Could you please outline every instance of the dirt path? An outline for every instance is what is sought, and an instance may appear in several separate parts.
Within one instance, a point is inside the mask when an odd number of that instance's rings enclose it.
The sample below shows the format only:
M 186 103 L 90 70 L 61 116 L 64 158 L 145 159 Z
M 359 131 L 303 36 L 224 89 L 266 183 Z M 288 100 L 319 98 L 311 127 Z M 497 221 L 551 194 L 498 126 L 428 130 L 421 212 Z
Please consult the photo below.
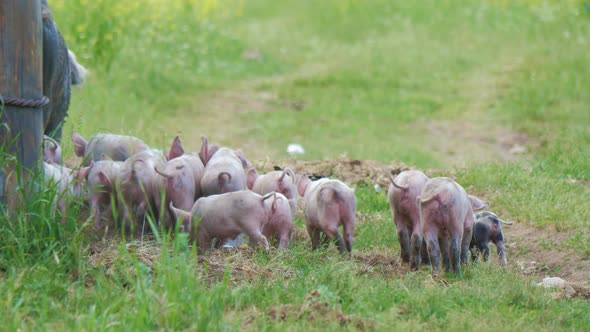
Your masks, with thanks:
M 534 140 L 524 133 L 508 127 L 493 114 L 493 105 L 501 99 L 502 94 L 509 90 L 513 81 L 512 75 L 519 71 L 524 61 L 510 57 L 509 60 L 499 60 L 495 63 L 470 73 L 459 85 L 459 98 L 465 101 L 459 109 L 453 109 L 449 112 L 458 114 L 450 119 L 439 119 L 435 120 L 425 119 L 418 121 L 412 125 L 422 133 L 425 144 L 432 146 L 440 159 L 445 161 L 449 165 L 462 166 L 472 161 L 483 161 L 487 160 L 502 161 L 510 161 L 530 157 L 530 150 L 534 150 L 537 144 Z M 453 108 L 457 105 L 449 105 Z
M 541 279 L 546 276 L 559 277 L 570 282 L 583 283 L 587 284 L 590 283 L 590 258 L 579 253 L 572 249 L 565 247 L 565 243 L 570 237 L 574 235 L 572 232 L 558 231 L 552 226 L 538 227 L 531 226 L 523 223 L 515 223 L 514 225 L 504 227 L 504 231 L 506 238 L 506 250 L 510 265 L 524 275 L 539 277 L 535 279 Z
M 444 118 L 425 118 L 409 124 L 437 158 L 450 166 L 462 166 L 475 161 L 507 161 L 529 158 L 538 145 L 536 141 L 524 133 L 507 126 L 507 120 L 503 121 L 493 114 L 494 103 L 501 99 L 502 94 L 510 89 L 513 75 L 525 64 L 522 60 L 507 56 L 507 60 L 501 59 L 487 66 L 468 73 L 460 82 L 452 82 L 457 85 L 459 103 L 450 103 L 442 114 L 452 114 Z M 256 134 L 257 129 L 244 125 L 247 114 L 273 111 L 287 108 L 296 111 L 305 106 L 305 100 L 284 100 L 267 87 L 302 78 L 311 78 L 335 70 L 339 64 L 312 64 L 288 73 L 240 81 L 226 88 L 212 91 L 197 97 L 192 105 L 178 111 L 170 118 L 171 124 L 166 127 L 181 128 L 179 132 L 187 149 L 195 152 L 200 146 L 200 136 L 205 133 L 212 141 L 231 146 L 236 146 L 249 152 L 249 158 L 259 159 L 278 154 L 283 147 L 275 147 L 269 142 L 261 141 Z M 192 124 L 188 126 L 178 126 L 179 123 Z

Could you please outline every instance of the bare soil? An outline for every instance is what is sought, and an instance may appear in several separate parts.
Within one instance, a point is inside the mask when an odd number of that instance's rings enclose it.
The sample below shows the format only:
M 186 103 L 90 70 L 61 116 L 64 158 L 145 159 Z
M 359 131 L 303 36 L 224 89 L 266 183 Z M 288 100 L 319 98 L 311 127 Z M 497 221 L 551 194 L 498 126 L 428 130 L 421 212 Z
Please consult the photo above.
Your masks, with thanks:
M 405 170 L 410 168 L 402 163 L 393 161 L 388 164 L 379 161 L 367 160 L 343 159 L 322 160 L 306 161 L 305 160 L 291 159 L 276 161 L 271 161 L 267 160 L 254 162 L 255 166 L 264 172 L 273 170 L 275 166 L 282 168 L 289 167 L 297 173 L 305 173 L 310 176 L 323 177 L 330 177 L 339 179 L 353 185 L 359 184 L 369 184 L 373 185 L 377 184 L 382 188 L 387 188 L 390 182 L 385 172 L 388 172 L 394 176 Z
M 299 305 L 289 304 L 272 306 L 267 311 L 267 319 L 274 320 L 283 320 L 281 321 L 304 319 L 311 322 L 316 320 L 323 321 L 335 321 L 339 322 L 341 326 L 349 326 L 361 331 L 374 329 L 374 320 L 343 314 L 338 306 L 322 300 L 321 290 L 316 289 L 309 293 L 305 298 L 303 303 Z M 248 318 L 247 322 L 252 322 Z
M 518 222 L 511 226 L 504 226 L 503 230 L 506 237 L 506 250 L 510 265 L 524 275 L 531 276 L 541 279 L 548 276 L 561 278 L 569 282 L 586 284 L 590 283 L 590 258 L 564 246 L 564 242 L 574 234 L 564 231 L 557 231 L 554 226 L 537 227 Z
M 496 125 L 489 121 L 475 122 L 459 118 L 452 121 L 432 121 L 416 123 L 414 126 L 423 133 L 423 138 L 428 146 L 432 147 L 440 159 L 444 160 L 447 164 L 461 166 L 474 161 L 512 161 L 530 157 L 530 150 L 534 150 L 537 143 L 532 141 L 526 134 Z

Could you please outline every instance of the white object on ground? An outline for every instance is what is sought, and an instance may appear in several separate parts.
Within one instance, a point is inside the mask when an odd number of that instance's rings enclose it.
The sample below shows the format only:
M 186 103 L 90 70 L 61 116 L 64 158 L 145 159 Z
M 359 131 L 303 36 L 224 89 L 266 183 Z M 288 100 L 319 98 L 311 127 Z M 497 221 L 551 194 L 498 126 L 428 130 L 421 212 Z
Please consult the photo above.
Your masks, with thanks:
M 566 284 L 565 280 L 558 277 L 545 277 L 541 282 L 537 284 L 537 286 L 541 286 L 545 288 L 554 287 L 564 288 Z
M 287 148 L 287 152 L 290 154 L 288 155 L 304 154 L 305 152 L 304 148 L 299 144 L 289 144 Z
M 223 245 L 222 247 L 225 248 L 233 248 L 238 247 L 246 242 L 248 238 L 245 233 L 240 233 L 235 239 L 231 239 L 226 241 Z

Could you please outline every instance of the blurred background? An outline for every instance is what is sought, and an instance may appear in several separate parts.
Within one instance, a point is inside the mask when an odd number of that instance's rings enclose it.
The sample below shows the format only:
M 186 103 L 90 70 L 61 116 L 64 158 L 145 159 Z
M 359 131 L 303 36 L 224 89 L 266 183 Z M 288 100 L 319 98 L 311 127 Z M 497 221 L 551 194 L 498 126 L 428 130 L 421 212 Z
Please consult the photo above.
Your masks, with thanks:
M 127 2 L 115 0 L 76 1 L 54 0 L 49 3 L 68 45 L 91 72 L 86 84 L 74 92 L 64 137 L 66 154 L 73 155 L 68 137 L 73 129 L 87 137 L 99 131 L 135 135 L 155 147 L 166 149 L 175 135 L 180 135 L 188 151 L 200 148 L 200 135 L 205 134 L 211 141 L 243 149 L 251 159 L 287 159 L 287 144 L 298 143 L 306 150 L 300 159 L 350 158 L 355 159 L 396 160 L 423 168 L 463 166 L 485 162 L 515 162 L 560 177 L 588 180 L 590 136 L 590 51 L 590 3 L 582 0 L 545 1 L 539 0 L 445 0 L 409 1 L 371 0 L 281 1 L 259 0 L 151 0 Z

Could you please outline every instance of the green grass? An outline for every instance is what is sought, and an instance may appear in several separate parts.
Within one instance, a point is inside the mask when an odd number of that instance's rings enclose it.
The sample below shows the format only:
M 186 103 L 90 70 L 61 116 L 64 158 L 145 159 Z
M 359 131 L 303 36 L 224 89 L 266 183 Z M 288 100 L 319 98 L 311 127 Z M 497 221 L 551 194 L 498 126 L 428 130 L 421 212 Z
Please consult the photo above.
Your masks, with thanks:
M 67 137 L 74 129 L 86 137 L 100 131 L 136 135 L 157 148 L 166 148 L 177 133 L 192 151 L 199 147 L 199 136 L 244 150 L 253 160 L 288 158 L 285 149 L 288 143 L 300 143 L 307 149 L 303 159 L 329 159 L 344 155 L 351 159 L 397 160 L 435 175 L 451 175 L 470 192 L 481 197 L 505 219 L 567 233 L 569 238 L 559 247 L 589 257 L 590 182 L 590 111 L 590 52 L 590 5 L 583 1 L 384 1 L 220 1 L 154 0 L 123 6 L 117 1 L 51 1 L 54 16 L 69 45 L 92 73 L 83 87 L 74 91 L 62 146 L 70 161 L 74 152 Z M 367 330 L 589 330 L 588 300 L 554 300 L 550 292 L 530 285 L 533 278 L 521 277 L 511 256 L 506 272 L 490 262 L 468 267 L 461 278 L 449 275 L 433 279 L 426 267 L 414 273 L 398 265 L 399 247 L 386 196 L 368 184 L 357 186 L 358 212 L 353 262 L 338 255 L 333 247 L 326 251 L 311 252 L 301 217 L 296 220 L 297 238 L 288 252 L 250 250 L 226 251 L 199 258 L 180 238 L 125 242 L 116 237 L 95 240 L 83 212 L 72 208 L 64 225 L 49 207 L 53 192 L 50 188 L 31 198 L 17 215 L 0 215 L 0 329 L 5 330 Z M 505 162 L 498 141 L 515 133 L 526 136 L 527 155 Z M 554 244 L 547 243 L 529 250 L 547 249 Z M 587 261 L 579 261 L 580 269 L 588 269 Z
M 38 218 L 28 218 L 29 225 L 14 224 L 10 235 L 3 234 L 3 240 L 17 239 L 32 228 L 39 229 L 35 237 L 53 245 L 51 249 L 33 246 L 22 249 L 3 244 L 1 267 L 3 281 L 0 285 L 2 294 L 0 326 L 9 330 L 20 328 L 101 330 L 160 329 L 236 330 L 244 327 L 249 330 L 353 329 L 436 329 L 445 330 L 457 328 L 490 330 L 509 327 L 515 329 L 535 328 L 541 330 L 570 329 L 586 329 L 590 323 L 586 314 L 590 304 L 584 300 L 554 300 L 547 291 L 531 286 L 530 280 L 524 279 L 513 271 L 504 271 L 491 264 L 481 264 L 468 267 L 462 279 L 451 275 L 433 280 L 428 268 L 406 274 L 392 263 L 398 252 L 396 241 L 392 239 L 394 228 L 389 218 L 380 216 L 383 212 L 382 193 L 375 193 L 369 188 L 358 188 L 359 203 L 369 211 L 371 218 L 358 224 L 355 246 L 355 258 L 352 262 L 337 253 L 334 247 L 324 251 L 311 251 L 307 242 L 295 242 L 290 251 L 241 250 L 233 253 L 229 251 L 202 258 L 199 264 L 194 250 L 188 250 L 181 237 L 174 241 L 153 242 L 106 243 L 102 251 L 95 250 L 99 245 L 77 241 L 86 233 L 82 225 L 77 231 L 68 224 L 63 228 L 58 222 L 52 228 L 64 233 L 61 237 L 52 237 L 45 221 Z M 29 257 L 24 260 L 15 259 L 9 255 L 23 252 Z M 163 255 L 158 248 L 169 248 Z M 300 221 L 297 227 L 304 231 Z

